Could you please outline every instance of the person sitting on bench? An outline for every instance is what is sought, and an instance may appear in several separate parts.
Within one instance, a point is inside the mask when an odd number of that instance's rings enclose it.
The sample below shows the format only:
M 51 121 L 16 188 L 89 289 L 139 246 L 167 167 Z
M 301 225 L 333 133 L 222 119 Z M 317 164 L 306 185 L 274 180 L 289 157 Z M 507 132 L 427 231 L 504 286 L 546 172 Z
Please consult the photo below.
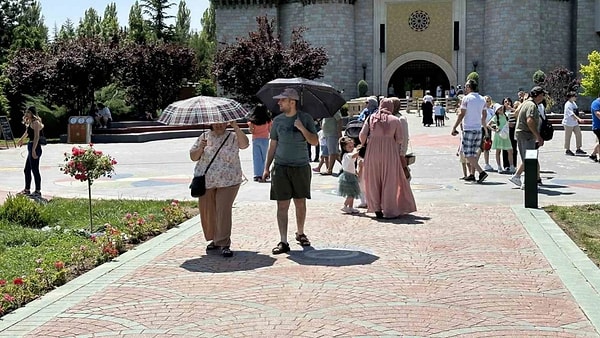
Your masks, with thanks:
M 96 122 L 100 125 L 100 128 L 110 128 L 110 125 L 112 121 L 112 118 L 111 113 L 108 107 L 107 107 L 102 103 L 100 102 L 96 104 L 97 110 L 96 116 L 95 118 Z

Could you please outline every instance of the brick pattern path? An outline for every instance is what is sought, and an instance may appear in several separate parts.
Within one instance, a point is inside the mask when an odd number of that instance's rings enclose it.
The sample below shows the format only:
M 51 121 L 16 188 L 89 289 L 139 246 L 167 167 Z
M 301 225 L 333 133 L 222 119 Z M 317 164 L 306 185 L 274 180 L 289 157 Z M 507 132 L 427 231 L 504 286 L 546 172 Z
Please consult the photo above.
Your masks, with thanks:
M 272 256 L 269 251 L 278 241 L 273 202 L 239 203 L 234 210 L 233 258 L 225 259 L 216 253 L 205 254 L 205 242 L 196 223 L 194 235 L 169 248 L 146 264 L 126 264 L 117 269 L 126 269 L 121 278 L 76 303 L 30 333 L 27 337 L 87 337 L 110 336 L 153 337 L 246 337 L 253 336 L 276 337 L 420 336 L 443 337 L 597 337 L 597 333 L 509 207 L 464 205 L 436 206 L 421 205 L 418 212 L 407 218 L 380 222 L 370 217 L 341 215 L 338 204 L 310 201 L 306 230 L 315 247 L 304 251 L 293 241 L 291 255 Z

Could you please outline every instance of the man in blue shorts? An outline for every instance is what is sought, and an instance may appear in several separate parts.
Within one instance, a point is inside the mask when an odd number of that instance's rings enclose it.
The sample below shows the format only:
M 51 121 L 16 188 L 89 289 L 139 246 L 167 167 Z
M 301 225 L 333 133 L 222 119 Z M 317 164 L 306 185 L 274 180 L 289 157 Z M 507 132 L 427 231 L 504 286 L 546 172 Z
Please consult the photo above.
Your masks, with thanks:
M 279 254 L 291 251 L 287 240 L 288 224 L 288 213 L 291 199 L 294 200 L 296 215 L 297 231 L 294 238 L 303 246 L 310 246 L 310 242 L 303 230 L 306 216 L 306 199 L 310 197 L 310 186 L 312 173 L 306 143 L 317 145 L 319 141 L 312 116 L 297 109 L 299 98 L 298 92 L 292 88 L 287 88 L 280 94 L 272 98 L 277 100 L 282 113 L 273 119 L 270 135 L 270 140 L 263 175 L 263 181 L 271 176 L 270 200 L 277 200 L 277 219 L 281 240 L 272 251 L 273 254 Z

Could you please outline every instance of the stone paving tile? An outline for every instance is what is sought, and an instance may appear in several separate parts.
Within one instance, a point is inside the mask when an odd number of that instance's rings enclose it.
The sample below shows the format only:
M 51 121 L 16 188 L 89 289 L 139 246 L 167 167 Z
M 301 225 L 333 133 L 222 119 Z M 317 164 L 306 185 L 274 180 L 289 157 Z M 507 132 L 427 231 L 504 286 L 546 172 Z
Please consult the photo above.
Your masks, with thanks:
M 30 333 L 27 337 L 97 337 L 102 336 L 139 337 L 205 337 L 224 336 L 237 337 L 278 336 L 301 337 L 396 336 L 469 337 L 598 337 L 596 331 L 509 207 L 499 206 L 424 206 L 413 216 L 380 222 L 368 216 L 349 216 L 340 213 L 338 204 L 309 201 L 306 232 L 315 247 L 303 249 L 293 242 L 291 255 L 271 255 L 270 250 L 278 241 L 274 202 L 238 203 L 234 209 L 233 258 L 224 260 L 218 253 L 207 254 L 204 249 L 206 244 L 200 232 L 182 241 L 146 264 L 133 269 L 115 282 L 69 308 Z

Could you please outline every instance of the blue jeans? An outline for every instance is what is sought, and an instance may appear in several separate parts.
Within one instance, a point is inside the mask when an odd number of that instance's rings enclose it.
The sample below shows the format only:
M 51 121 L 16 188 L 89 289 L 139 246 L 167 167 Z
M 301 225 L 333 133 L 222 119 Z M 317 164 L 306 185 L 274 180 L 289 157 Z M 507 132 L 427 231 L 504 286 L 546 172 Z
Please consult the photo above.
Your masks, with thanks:
M 264 167 L 266 159 L 269 140 L 268 138 L 257 138 L 252 140 L 253 163 L 254 173 L 254 177 L 261 177 L 264 171 Z
M 33 147 L 33 143 L 28 141 L 27 147 L 28 151 L 28 155 L 26 161 L 24 170 L 25 178 L 25 189 L 29 190 L 31 187 L 32 177 L 32 173 L 35 183 L 36 191 L 41 191 L 41 175 L 39 170 L 40 158 L 42 154 L 42 147 L 38 144 L 36 149 L 37 159 L 33 159 L 32 155 Z

